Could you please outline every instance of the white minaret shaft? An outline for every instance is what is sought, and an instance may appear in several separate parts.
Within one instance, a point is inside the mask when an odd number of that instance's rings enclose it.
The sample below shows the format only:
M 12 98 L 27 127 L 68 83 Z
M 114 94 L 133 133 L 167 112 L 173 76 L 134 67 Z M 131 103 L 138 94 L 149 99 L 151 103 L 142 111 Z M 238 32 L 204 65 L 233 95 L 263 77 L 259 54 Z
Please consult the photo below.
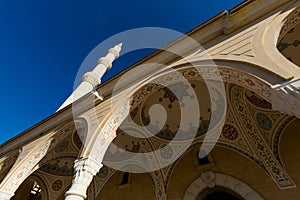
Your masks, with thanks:
M 123 43 L 120 43 L 109 50 L 106 56 L 99 59 L 97 65 L 91 72 L 87 72 L 82 78 L 82 82 L 67 99 L 59 108 L 56 112 L 79 99 L 91 91 L 92 93 L 101 82 L 101 79 L 105 72 L 111 68 L 112 67 L 112 63 L 115 59 L 119 57 L 119 54 L 121 50 L 122 44 Z

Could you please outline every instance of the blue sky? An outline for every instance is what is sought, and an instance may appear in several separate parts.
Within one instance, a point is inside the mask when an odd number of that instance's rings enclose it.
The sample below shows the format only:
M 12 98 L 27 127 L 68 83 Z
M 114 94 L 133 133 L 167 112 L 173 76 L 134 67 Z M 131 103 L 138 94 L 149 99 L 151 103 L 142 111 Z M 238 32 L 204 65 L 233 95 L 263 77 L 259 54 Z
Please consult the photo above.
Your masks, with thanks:
M 11 0 L 9 1 L 0 1 L 0 62 L 1 70 L 0 89 L 1 93 L 0 104 L 1 111 L 0 144 L 37 123 L 55 112 L 56 110 L 72 92 L 76 74 L 82 62 L 91 50 L 104 40 L 120 32 L 139 27 L 161 27 L 175 30 L 181 32 L 186 32 L 224 10 L 229 10 L 243 0 L 196 0 L 182 1 L 178 0 L 168 1 L 157 0 L 147 1 L 121 1 L 93 0 L 89 1 L 69 0 L 34 0 L 20 1 Z M 141 58 L 150 51 L 137 51 L 121 57 L 114 67 L 103 78 L 102 82 Z

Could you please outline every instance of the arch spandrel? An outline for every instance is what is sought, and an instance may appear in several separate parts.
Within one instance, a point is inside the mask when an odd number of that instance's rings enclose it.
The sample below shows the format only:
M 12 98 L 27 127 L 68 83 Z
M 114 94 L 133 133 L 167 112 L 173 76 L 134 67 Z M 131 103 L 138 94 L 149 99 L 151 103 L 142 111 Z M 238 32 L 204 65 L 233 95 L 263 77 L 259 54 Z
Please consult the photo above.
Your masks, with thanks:
M 271 59 L 275 62 L 277 66 L 283 68 L 291 74 L 292 78 L 296 78 L 300 76 L 300 69 L 297 65 L 290 61 L 287 57 L 282 54 L 282 45 L 279 44 L 282 42 L 284 35 L 288 34 L 288 32 L 292 28 L 298 23 L 297 14 L 299 10 L 300 3 L 296 1 L 288 6 L 277 14 L 268 25 L 266 30 L 263 36 L 264 46 L 266 52 Z
M 289 80 L 300 75 L 300 71 L 298 67 L 286 59 L 277 49 L 277 42 L 280 37 L 279 33 L 283 26 L 287 16 L 292 12 L 294 8 L 298 6 L 299 2 L 294 4 L 287 9 L 285 5 L 278 9 L 268 16 L 263 17 L 244 28 L 239 29 L 227 36 L 221 36 L 214 41 L 210 41 L 210 44 L 206 48 L 205 52 L 198 51 L 189 55 L 185 58 L 178 61 L 171 65 L 180 65 L 185 63 L 187 58 L 191 62 L 207 61 L 206 53 L 215 61 L 238 63 L 245 64 L 250 66 L 250 70 L 246 68 L 244 70 L 249 73 L 256 74 L 262 73 L 264 71 L 275 76 L 272 82 L 278 83 Z M 281 10 L 285 9 L 288 11 L 282 12 Z

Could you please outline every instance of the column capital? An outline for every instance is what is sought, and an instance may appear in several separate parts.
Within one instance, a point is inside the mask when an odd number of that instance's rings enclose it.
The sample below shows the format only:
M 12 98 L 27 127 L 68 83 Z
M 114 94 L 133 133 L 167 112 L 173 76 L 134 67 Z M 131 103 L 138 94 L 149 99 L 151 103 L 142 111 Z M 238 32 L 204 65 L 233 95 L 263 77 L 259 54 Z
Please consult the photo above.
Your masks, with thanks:
M 82 158 L 75 160 L 74 165 L 74 175 L 71 188 L 66 192 L 66 200 L 83 200 L 87 197 L 86 192 L 88 187 L 92 181 L 93 178 L 98 172 L 103 165 L 91 157 L 85 157 L 87 158 Z
M 100 169 L 103 165 L 99 162 L 97 161 L 93 158 L 89 156 L 87 157 L 78 159 L 74 161 L 74 170 L 77 171 L 85 171 L 93 175 L 93 176 L 97 174 Z
M 276 110 L 280 112 L 289 114 L 298 118 L 300 118 L 300 77 L 297 78 L 285 83 L 276 85 L 272 87 L 271 101 L 273 110 Z

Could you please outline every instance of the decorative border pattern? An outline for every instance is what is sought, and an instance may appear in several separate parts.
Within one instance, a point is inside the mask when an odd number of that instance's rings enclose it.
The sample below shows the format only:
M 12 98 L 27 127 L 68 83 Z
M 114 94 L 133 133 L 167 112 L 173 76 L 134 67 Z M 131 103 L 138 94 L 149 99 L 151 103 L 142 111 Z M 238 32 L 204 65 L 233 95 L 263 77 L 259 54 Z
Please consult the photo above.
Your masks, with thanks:
M 20 161 L 25 165 L 20 166 L 11 176 L 7 177 L 8 179 L 9 177 L 9 181 L 5 181 L 3 187 L 2 187 L 4 191 L 10 192 L 14 193 L 23 181 L 31 174 L 34 169 L 34 168 L 38 163 L 46 154 L 51 143 L 51 140 L 48 140 L 47 142 L 40 147 L 37 151 L 33 153 L 25 160 Z M 17 166 L 19 163 L 17 160 L 16 162 Z
M 248 136 L 248 139 L 252 144 L 256 153 L 264 164 L 269 174 L 273 179 L 280 189 L 288 189 L 286 188 L 297 187 L 293 181 L 282 167 L 267 144 L 264 139 L 260 134 L 257 128 L 253 123 L 253 120 L 245 104 L 243 97 L 243 88 L 235 86 L 231 87 L 231 100 L 232 106 L 236 108 L 237 116 L 243 127 L 246 132 L 245 135 Z
M 128 102 L 123 102 L 122 105 L 115 109 L 117 111 L 112 114 L 112 115 L 106 122 L 104 126 L 101 130 L 101 134 L 98 135 L 91 151 L 90 155 L 94 157 L 98 162 L 102 162 L 102 158 L 103 158 L 108 147 L 111 142 L 116 136 L 116 131 L 120 125 L 124 120 L 126 118 L 130 108 L 129 100 Z
M 159 171 L 156 171 L 147 173 L 150 178 L 154 188 L 154 190 L 156 197 L 157 200 L 166 200 L 166 190 L 163 177 L 163 173 L 160 169 Z
M 213 80 L 221 76 L 224 82 L 227 82 L 239 85 L 253 91 L 257 94 L 265 99 L 269 100 L 271 96 L 271 87 L 261 80 L 249 74 L 232 68 L 226 67 L 221 67 L 215 68 L 209 67 L 205 67 L 201 66 L 203 67 L 185 69 L 180 71 L 180 76 L 177 71 L 177 73 L 171 73 L 159 78 L 156 82 L 156 84 L 152 83 L 147 85 L 134 94 L 131 101 L 130 106 L 134 107 L 140 103 L 143 99 L 149 96 L 151 92 L 159 88 L 159 84 L 164 85 L 169 85 L 181 81 L 182 77 L 189 79 L 195 79 L 193 78 L 202 79 Z

